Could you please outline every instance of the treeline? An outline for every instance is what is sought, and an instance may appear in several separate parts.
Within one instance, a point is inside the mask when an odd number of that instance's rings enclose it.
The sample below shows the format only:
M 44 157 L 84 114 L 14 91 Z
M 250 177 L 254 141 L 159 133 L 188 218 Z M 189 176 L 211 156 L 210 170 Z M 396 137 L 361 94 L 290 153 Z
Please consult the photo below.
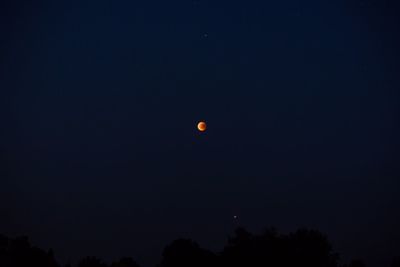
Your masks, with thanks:
M 265 231 L 261 234 L 252 234 L 242 228 L 238 228 L 220 253 L 216 253 L 202 248 L 195 242 L 189 239 L 179 239 L 166 246 L 163 252 L 161 261 L 156 267 L 258 267 L 292 267 L 296 266 L 319 267 L 362 267 L 366 265 L 360 260 L 354 260 L 345 264 L 340 263 L 339 255 L 333 251 L 331 244 L 326 236 L 318 231 L 305 229 L 301 229 L 289 234 L 281 234 L 272 228 Z M 10 238 L 0 235 L 0 267 L 28 267 L 32 266 L 49 267 L 62 267 L 55 259 L 53 250 L 46 251 L 31 245 L 27 237 Z M 131 258 L 123 258 L 108 265 L 100 259 L 95 257 L 87 257 L 79 260 L 78 267 L 141 267 Z M 400 267 L 400 258 L 393 260 L 391 267 Z

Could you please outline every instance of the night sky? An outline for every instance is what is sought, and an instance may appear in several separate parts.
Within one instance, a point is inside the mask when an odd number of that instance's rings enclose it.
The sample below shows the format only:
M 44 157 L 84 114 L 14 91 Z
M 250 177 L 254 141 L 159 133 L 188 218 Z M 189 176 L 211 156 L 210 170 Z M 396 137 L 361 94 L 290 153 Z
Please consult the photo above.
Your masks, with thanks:
M 400 1 L 349 0 L 345 1 L 296 0 L 276 1 L 213 1 L 209 0 L 165 1 L 94 1 L 2 1 L 0 7 L 0 232 L 11 236 L 28 235 L 33 243 L 44 248 L 53 248 L 60 262 L 77 261 L 81 256 L 94 255 L 109 261 L 122 256 L 133 256 L 141 265 L 152 266 L 159 261 L 163 247 L 178 237 L 194 238 L 203 247 L 220 250 L 233 230 L 240 225 L 255 233 L 271 225 L 285 232 L 304 227 L 316 228 L 327 234 L 343 259 L 362 258 L 371 266 L 383 264 L 399 253 L 400 239 Z M 202 133 L 195 128 L 200 120 L 207 121 L 208 130 Z

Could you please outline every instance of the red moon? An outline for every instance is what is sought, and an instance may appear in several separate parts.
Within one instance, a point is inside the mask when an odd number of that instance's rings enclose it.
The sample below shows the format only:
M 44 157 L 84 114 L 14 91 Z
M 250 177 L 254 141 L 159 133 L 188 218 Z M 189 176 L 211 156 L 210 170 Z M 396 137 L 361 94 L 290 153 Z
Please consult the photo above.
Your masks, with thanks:
M 204 132 L 207 128 L 207 126 L 205 122 L 202 121 L 198 123 L 197 127 L 200 132 Z

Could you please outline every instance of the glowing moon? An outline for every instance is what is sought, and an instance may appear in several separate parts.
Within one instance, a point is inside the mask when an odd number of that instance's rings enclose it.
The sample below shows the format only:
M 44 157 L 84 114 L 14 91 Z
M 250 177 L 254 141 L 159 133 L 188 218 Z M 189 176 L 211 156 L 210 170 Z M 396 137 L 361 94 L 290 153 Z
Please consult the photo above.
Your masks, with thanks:
M 207 128 L 207 126 L 205 122 L 202 121 L 198 123 L 197 127 L 200 132 L 204 132 Z

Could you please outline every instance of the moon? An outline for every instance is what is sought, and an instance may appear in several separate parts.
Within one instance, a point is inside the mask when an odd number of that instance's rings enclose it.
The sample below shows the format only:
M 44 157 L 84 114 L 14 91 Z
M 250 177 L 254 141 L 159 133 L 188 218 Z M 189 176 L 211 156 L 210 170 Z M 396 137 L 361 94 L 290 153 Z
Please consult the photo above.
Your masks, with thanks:
M 207 126 L 205 122 L 203 121 L 202 121 L 198 123 L 197 127 L 200 132 L 204 132 L 207 128 Z

